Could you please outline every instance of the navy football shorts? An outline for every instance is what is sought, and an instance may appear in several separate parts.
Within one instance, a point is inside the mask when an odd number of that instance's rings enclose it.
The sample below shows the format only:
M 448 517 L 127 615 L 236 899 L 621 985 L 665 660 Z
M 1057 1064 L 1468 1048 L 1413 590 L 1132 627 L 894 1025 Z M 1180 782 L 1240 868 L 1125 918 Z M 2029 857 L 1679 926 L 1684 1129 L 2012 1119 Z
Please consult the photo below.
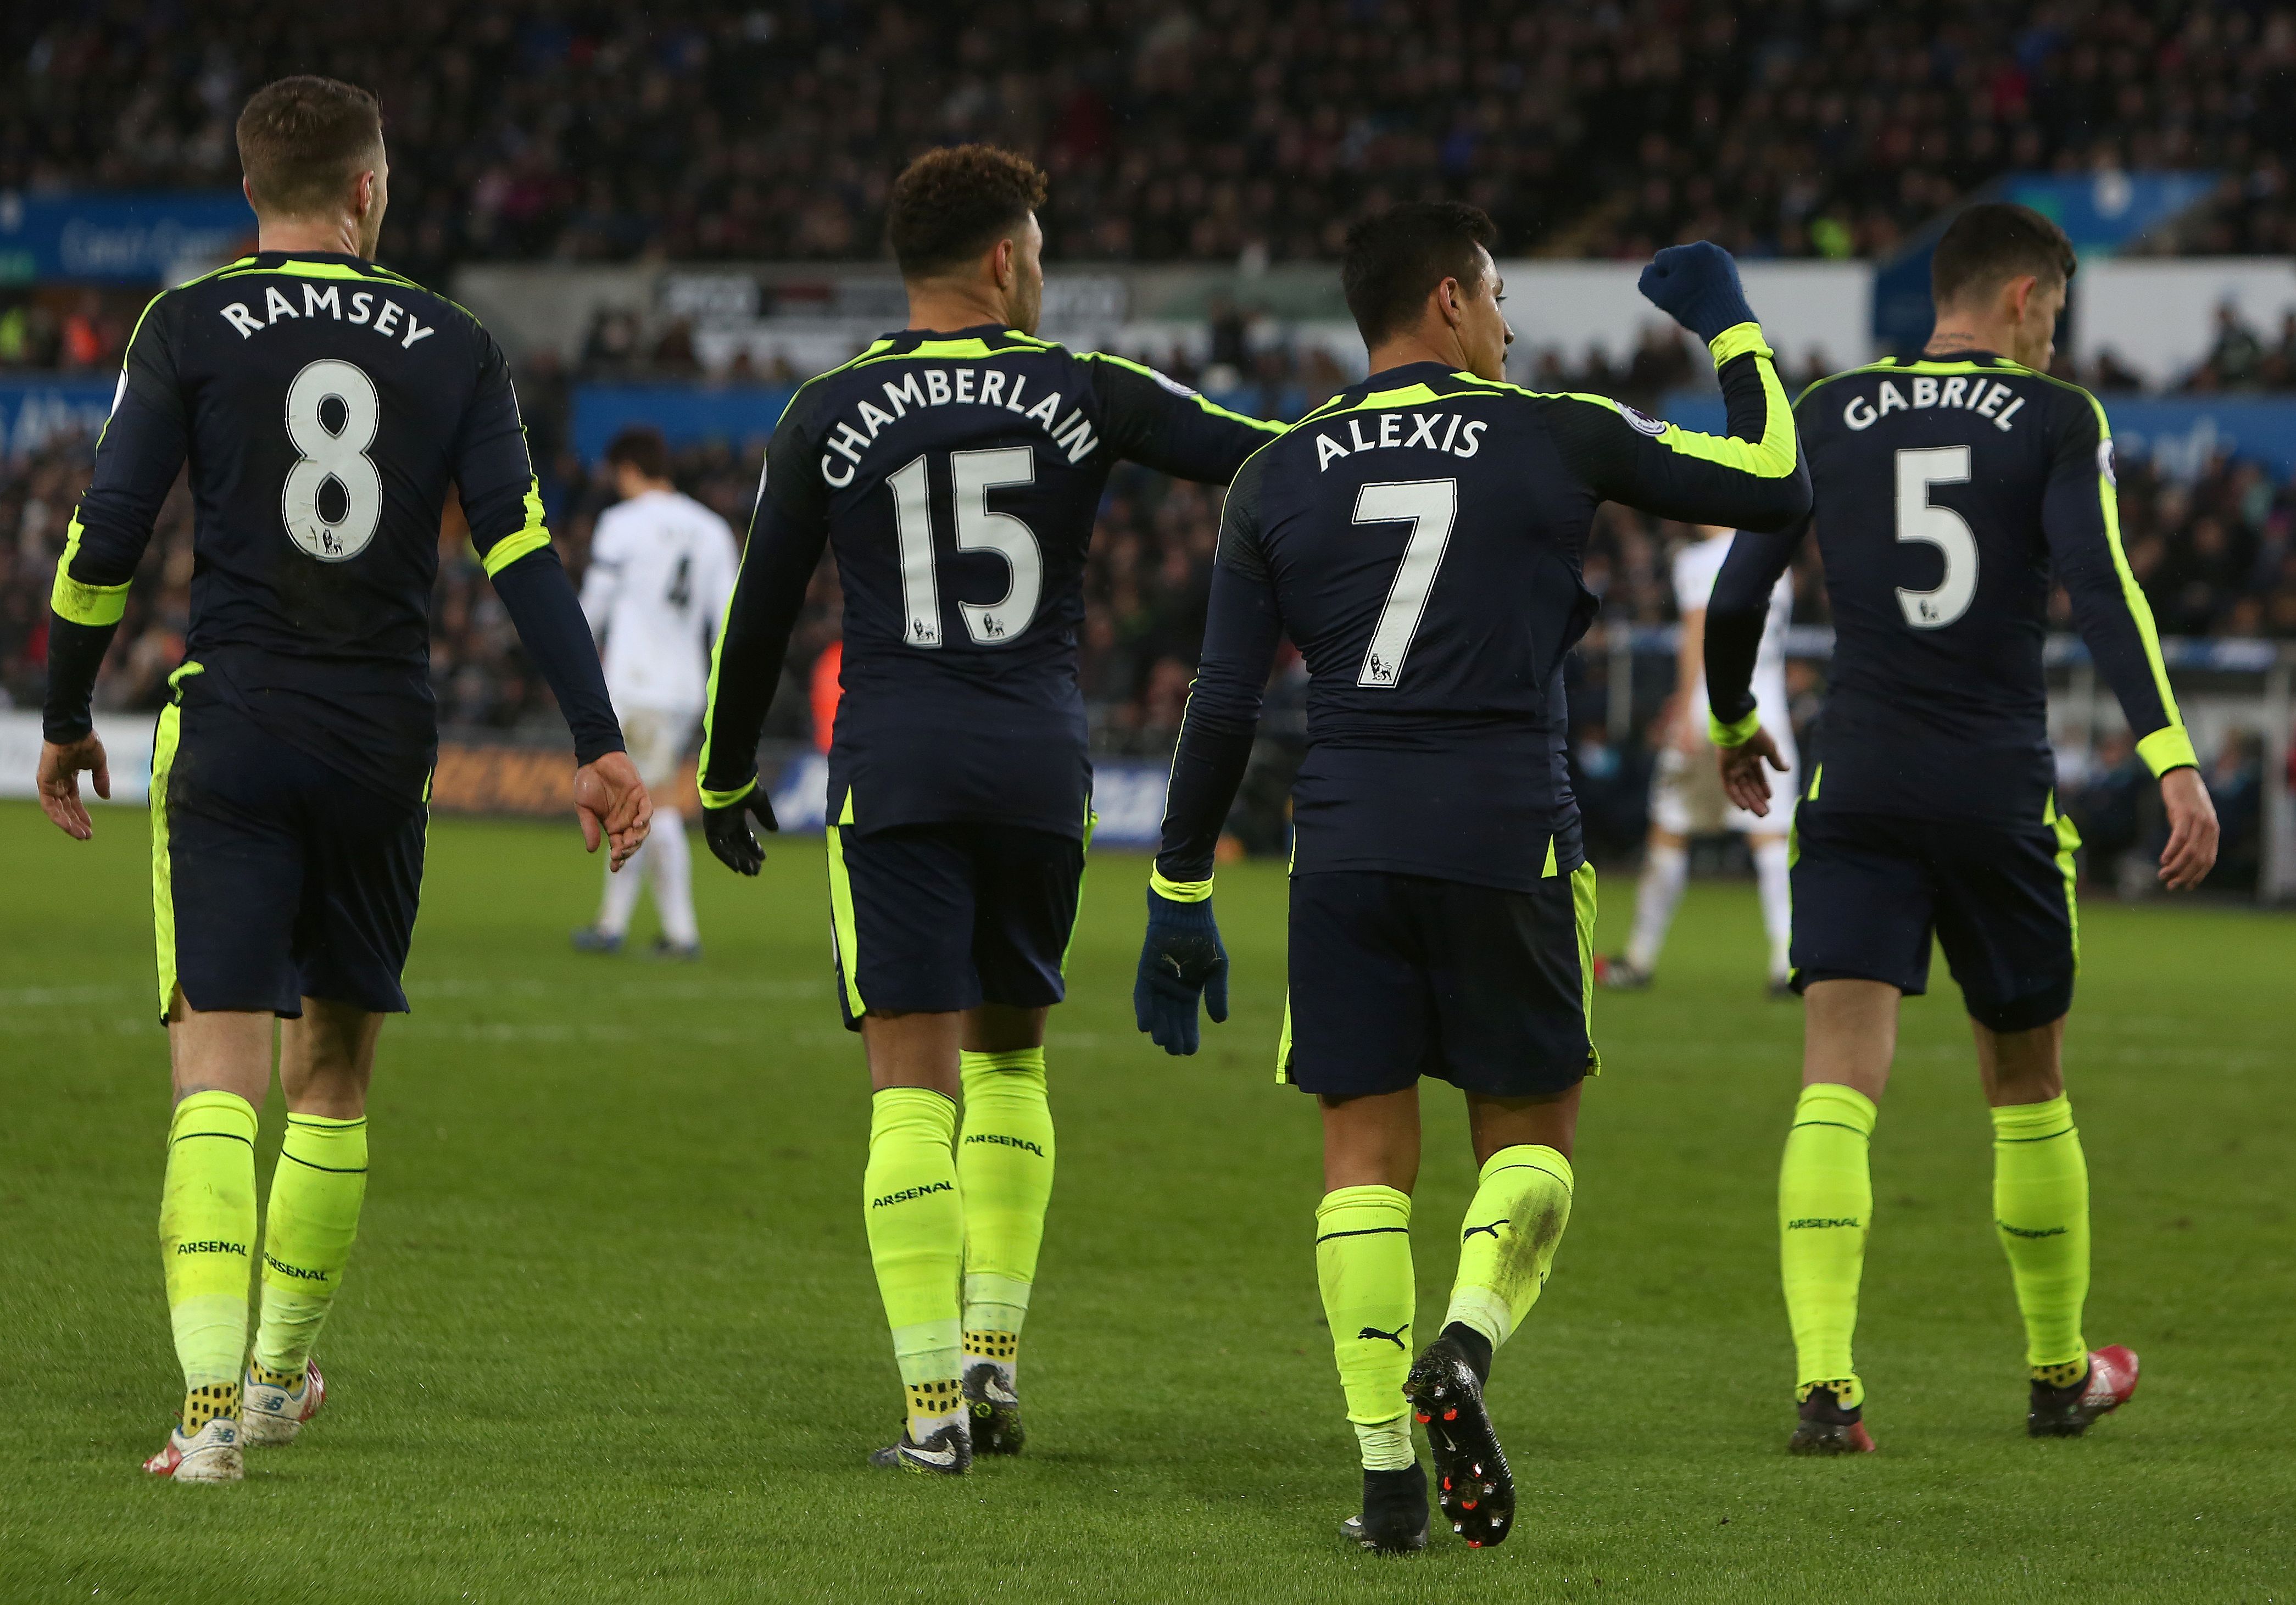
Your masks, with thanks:
M 166 1020 L 176 986 L 195 1010 L 264 1011 L 299 1018 L 306 995 L 382 1013 L 407 1009 L 400 982 L 417 911 L 427 828 L 427 807 L 385 798 L 282 741 L 202 684 L 195 670 L 177 673 L 174 700 L 160 715 L 154 749 L 152 810 L 160 1017 Z
M 1564 1093 L 1601 1067 L 1588 1032 L 1596 872 L 1584 864 L 1570 874 L 1550 876 L 1528 892 L 1399 873 L 1342 871 L 1295 874 L 1291 882 L 1289 995 L 1277 1076 L 1308 1093 L 1338 1098 L 1399 1091 L 1431 1075 L 1467 1091 L 1498 1097 L 1541 1096 Z
M 849 1029 L 857 1029 L 863 1014 L 958 1011 L 989 1003 L 1021 1008 L 1047 1007 L 1064 999 L 1064 959 L 1075 927 L 1087 842 L 1053 832 L 985 823 L 956 822 L 895 826 L 857 834 L 849 821 L 827 829 L 833 947 L 841 1007 Z
M 1932 938 L 1942 947 L 1970 1016 L 1994 1031 L 2018 1031 L 2046 1025 L 2068 1012 L 2079 960 L 2073 854 L 2080 842 L 2072 823 L 2058 815 L 2026 830 L 1933 819 L 1831 812 L 1805 804 L 1795 819 L 1792 956 L 1797 991 L 1819 979 L 1856 979 L 1884 982 L 1912 996 L 1926 992 Z

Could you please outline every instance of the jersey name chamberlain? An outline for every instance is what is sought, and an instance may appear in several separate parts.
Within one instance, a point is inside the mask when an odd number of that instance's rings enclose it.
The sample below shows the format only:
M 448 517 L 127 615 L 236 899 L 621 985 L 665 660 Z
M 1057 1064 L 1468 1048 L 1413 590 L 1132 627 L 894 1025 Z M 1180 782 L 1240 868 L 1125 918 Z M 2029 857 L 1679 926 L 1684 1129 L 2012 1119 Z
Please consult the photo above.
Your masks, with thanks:
M 822 476 L 830 486 L 840 488 L 851 483 L 865 451 L 880 432 L 913 408 L 959 405 L 1000 407 L 1039 424 L 1072 463 L 1080 463 L 1099 444 L 1098 436 L 1080 406 L 1062 416 L 1062 395 L 1055 390 L 1032 399 L 1026 395 L 1027 376 L 994 366 L 914 369 L 882 385 L 890 412 L 863 398 L 852 421 L 839 422 L 820 458 Z
M 385 338 L 395 339 L 404 350 L 436 332 L 436 326 L 424 324 L 398 302 L 366 290 L 354 290 L 345 298 L 339 284 L 319 285 L 305 281 L 300 285 L 303 304 L 299 312 L 275 284 L 266 286 L 263 313 L 259 316 L 247 302 L 234 302 L 218 308 L 218 315 L 244 339 L 289 320 L 299 322 L 324 315 L 344 323 L 365 326 Z

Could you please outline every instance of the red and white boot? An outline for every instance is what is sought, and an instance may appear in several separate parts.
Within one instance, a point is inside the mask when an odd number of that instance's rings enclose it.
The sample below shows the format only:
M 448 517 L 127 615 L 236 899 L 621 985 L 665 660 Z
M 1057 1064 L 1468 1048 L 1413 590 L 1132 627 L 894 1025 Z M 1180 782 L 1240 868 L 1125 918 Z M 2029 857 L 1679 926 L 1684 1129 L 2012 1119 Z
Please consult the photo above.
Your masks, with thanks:
M 2137 1355 L 2125 1346 L 2115 1345 L 2088 1353 L 2088 1372 L 2080 1381 L 2059 1388 L 2037 1379 L 2032 1381 L 2027 1426 L 2030 1437 L 2079 1437 L 2095 1421 L 2128 1402 L 2139 1385 L 2140 1363 Z

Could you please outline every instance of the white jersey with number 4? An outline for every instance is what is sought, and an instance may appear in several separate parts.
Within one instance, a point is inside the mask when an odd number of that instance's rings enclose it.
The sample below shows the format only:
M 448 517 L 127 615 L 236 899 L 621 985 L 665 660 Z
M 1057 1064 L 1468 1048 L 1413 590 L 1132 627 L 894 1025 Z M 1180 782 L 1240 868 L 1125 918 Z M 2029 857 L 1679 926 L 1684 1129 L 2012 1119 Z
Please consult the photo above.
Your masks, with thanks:
M 593 631 L 603 640 L 606 684 L 617 709 L 639 708 L 698 716 L 706 703 L 709 651 L 735 581 L 739 558 L 734 538 L 726 522 L 706 506 L 674 490 L 648 491 L 609 508 L 599 517 L 580 598 Z
M 1761 725 L 1780 744 L 1782 754 L 1791 758 L 1793 744 L 1786 688 L 1784 634 L 1790 624 L 1792 607 L 1792 570 L 1781 576 L 1773 589 L 1751 682 Z M 1684 614 L 1706 609 L 1735 534 L 1727 532 L 1689 544 L 1676 556 L 1673 577 L 1677 609 Z M 1707 729 L 1710 708 L 1702 671 L 1692 691 L 1688 712 L 1695 729 L 1702 734 Z

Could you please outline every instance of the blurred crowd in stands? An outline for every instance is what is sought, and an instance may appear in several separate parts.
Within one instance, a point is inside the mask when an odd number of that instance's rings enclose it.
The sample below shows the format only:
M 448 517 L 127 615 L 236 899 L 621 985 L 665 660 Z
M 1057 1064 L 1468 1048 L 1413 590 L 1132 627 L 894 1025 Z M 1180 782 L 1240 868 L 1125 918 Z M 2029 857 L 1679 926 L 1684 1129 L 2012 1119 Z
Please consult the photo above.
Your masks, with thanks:
M 246 0 L 189 6 L 129 4 L 0 9 L 0 189 L 235 187 L 233 119 L 253 86 L 288 71 L 328 71 L 378 91 L 392 139 L 394 199 L 382 255 L 425 283 L 465 258 L 827 258 L 874 257 L 887 182 L 906 158 L 939 142 L 990 138 L 1034 153 L 1053 175 L 1048 255 L 1064 260 L 1328 258 L 1353 217 L 1398 199 L 1447 192 L 1486 207 L 1513 251 L 1636 258 L 1677 239 L 1710 237 L 1744 255 L 1881 257 L 1951 201 L 2005 169 L 2218 169 L 2223 188 L 2170 242 L 2205 251 L 2296 252 L 2287 165 L 2296 144 L 2296 12 L 2275 3 L 1785 0 L 1734 9 L 1660 0 L 1480 7 L 1458 0 L 1006 0 L 979 6 L 758 0 L 409 0 L 387 7 Z
M 1081 647 L 1082 684 L 1100 751 L 1161 759 L 1176 734 L 1197 656 L 1217 540 L 1221 493 L 1125 466 L 1111 478 L 1094 535 Z M 2120 522 L 2131 569 L 2150 597 L 2163 635 L 2296 639 L 2296 480 L 2278 482 L 2251 461 L 2218 456 L 2191 478 L 2171 478 L 2147 458 L 2121 463 Z M 1609 856 L 1631 856 L 1644 831 L 1652 722 L 1671 686 L 1672 658 L 1661 648 L 1640 652 L 1625 700 L 1613 697 L 1615 632 L 1672 622 L 1671 555 L 1687 531 L 1608 504 L 1600 511 L 1584 572 L 1603 603 L 1600 622 L 1568 668 L 1574 755 L 1593 847 Z M 431 677 L 449 727 L 562 741 L 562 727 L 459 528 L 442 531 Z M 49 585 L 72 505 L 85 486 L 91 441 L 73 434 L 0 463 L 0 705 L 38 706 Z M 121 711 L 156 708 L 183 649 L 192 562 L 189 498 L 180 485 L 166 504 L 99 690 L 99 708 Z M 596 517 L 613 497 L 609 478 L 570 449 L 563 378 L 529 373 L 523 389 L 529 432 L 560 550 L 578 578 Z M 2124 740 L 2068 764 L 2066 802 L 2104 865 L 2158 835 L 2157 804 Z M 768 737 L 800 744 L 816 736 L 808 685 L 813 663 L 838 639 L 840 598 L 833 565 L 824 561 L 793 639 L 786 683 L 768 725 Z M 2210 757 L 2227 822 L 2227 876 L 2254 875 L 2263 749 L 2253 731 L 2235 730 Z M 674 456 L 678 484 L 745 530 L 760 471 L 761 439 L 687 447 Z M 1285 761 L 1303 736 L 1303 672 L 1288 652 L 1271 689 L 1264 728 L 1270 757 L 1250 781 L 1267 805 L 1239 817 L 1280 820 Z M 1797 566 L 1797 623 L 1825 622 L 1823 581 L 1812 542 Z M 1823 663 L 1792 665 L 1797 723 L 1808 726 L 1823 703 Z M 1556 374 L 1557 388 L 1635 389 L 1633 367 Z M 2060 594 L 2054 627 L 2071 625 Z

